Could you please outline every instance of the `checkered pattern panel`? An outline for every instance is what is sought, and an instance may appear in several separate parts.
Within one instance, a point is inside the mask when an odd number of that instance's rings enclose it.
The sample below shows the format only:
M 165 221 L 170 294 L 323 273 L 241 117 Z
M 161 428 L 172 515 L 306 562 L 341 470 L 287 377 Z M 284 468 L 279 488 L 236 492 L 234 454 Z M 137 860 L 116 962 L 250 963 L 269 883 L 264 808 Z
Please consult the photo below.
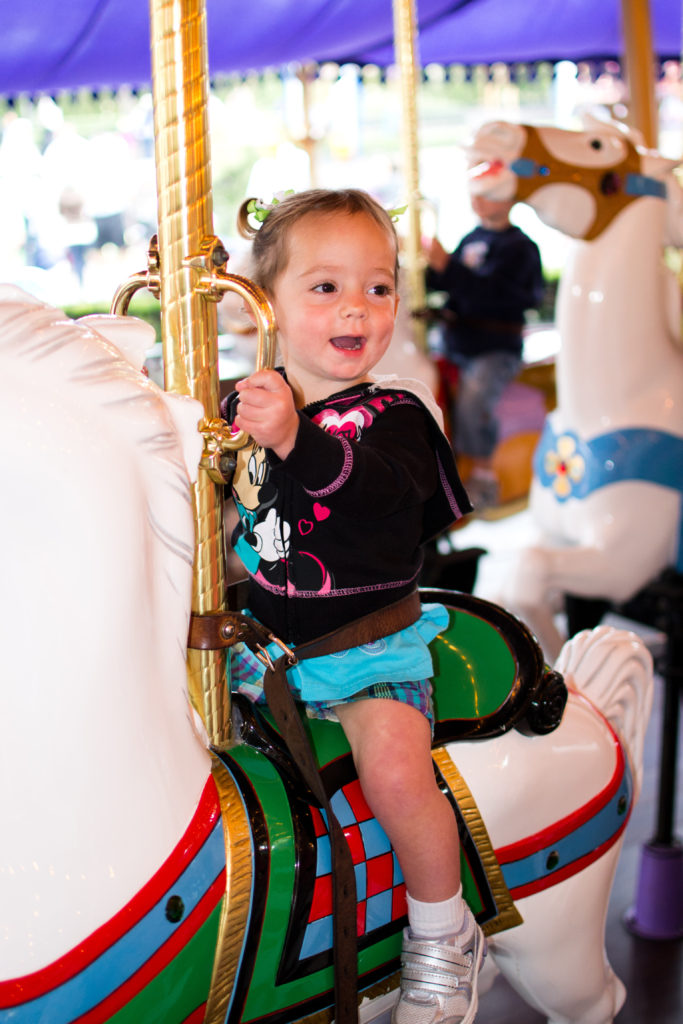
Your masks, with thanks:
M 406 915 L 405 885 L 396 856 L 384 831 L 373 816 L 365 800 L 358 780 L 354 780 L 335 793 L 331 800 L 331 804 L 349 845 L 354 865 L 358 900 L 357 915 L 357 933 L 359 938 Z M 311 807 L 316 841 L 317 862 L 313 896 L 300 954 L 301 960 L 331 950 L 333 943 L 331 858 L 329 838 L 322 814 L 317 808 Z

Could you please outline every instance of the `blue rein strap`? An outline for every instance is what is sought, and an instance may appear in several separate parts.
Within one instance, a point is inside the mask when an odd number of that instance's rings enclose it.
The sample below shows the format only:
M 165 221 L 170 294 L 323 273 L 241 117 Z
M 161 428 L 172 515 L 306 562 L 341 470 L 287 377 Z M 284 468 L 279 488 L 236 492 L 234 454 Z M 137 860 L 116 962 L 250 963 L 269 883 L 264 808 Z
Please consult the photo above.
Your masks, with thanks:
M 665 199 L 667 194 L 666 184 L 652 177 L 639 173 L 631 172 L 626 175 L 623 190 L 626 195 L 637 197 L 649 196 Z M 550 184 L 552 177 L 552 169 L 547 165 L 530 158 L 521 157 L 509 163 L 510 170 L 520 178 L 528 179 L 536 177 L 546 178 Z
M 638 173 L 628 173 L 626 180 L 625 191 L 627 195 L 636 196 L 648 196 L 666 199 L 667 192 L 665 183 L 654 178 Z

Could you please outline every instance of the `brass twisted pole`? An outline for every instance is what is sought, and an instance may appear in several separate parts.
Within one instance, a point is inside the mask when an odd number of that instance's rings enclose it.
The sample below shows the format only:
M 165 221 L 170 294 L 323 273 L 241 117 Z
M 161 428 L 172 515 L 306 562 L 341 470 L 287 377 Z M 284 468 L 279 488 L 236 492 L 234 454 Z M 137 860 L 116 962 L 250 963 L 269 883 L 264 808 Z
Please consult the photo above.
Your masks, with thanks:
M 166 389 L 193 396 L 202 403 L 206 420 L 217 419 L 219 396 L 216 299 L 209 289 L 197 286 L 227 259 L 221 244 L 212 235 L 211 173 L 208 128 L 208 67 L 204 0 L 150 0 L 154 115 L 158 205 L 158 267 L 152 260 L 147 283 L 158 290 L 161 300 L 161 327 Z M 205 1024 L 222 1024 L 226 1016 L 238 967 L 247 920 L 252 876 L 250 824 L 231 777 L 217 757 L 212 758 L 212 773 L 221 803 L 226 853 L 226 892 L 221 911 L 211 982 L 204 1015 Z M 196 533 L 192 609 L 196 615 L 223 610 L 226 572 L 223 538 L 223 492 L 202 467 L 193 492 Z M 213 747 L 227 746 L 230 736 L 230 693 L 226 678 L 225 650 L 189 650 L 187 654 L 188 684 L 192 702 L 202 716 Z M 125 305 L 131 293 L 124 288 L 119 301 Z M 141 284 L 139 274 L 131 287 Z
M 407 275 L 411 310 L 423 309 L 425 305 L 425 284 L 421 245 L 420 212 L 421 195 L 419 181 L 419 160 L 417 98 L 419 63 L 417 51 L 417 36 L 415 12 L 415 0 L 393 0 L 394 32 L 394 49 L 400 80 L 402 122 L 401 143 L 404 180 L 409 203 L 408 208 L 409 226 L 406 256 Z M 424 324 L 413 320 L 415 333 L 422 348 L 426 347 L 426 333 Z
M 167 390 L 194 396 L 202 403 L 206 418 L 217 418 L 219 395 L 216 305 L 194 289 L 196 271 L 187 258 L 201 252 L 212 232 L 211 170 L 208 125 L 208 67 L 204 0 L 150 0 L 151 37 L 158 214 L 162 345 Z M 196 539 L 192 610 L 199 614 L 224 608 L 225 569 L 222 492 L 202 470 L 194 487 Z M 229 738 L 230 700 L 225 678 L 225 652 L 189 650 L 188 655 L 188 683 L 192 701 L 203 718 L 212 744 L 223 745 Z

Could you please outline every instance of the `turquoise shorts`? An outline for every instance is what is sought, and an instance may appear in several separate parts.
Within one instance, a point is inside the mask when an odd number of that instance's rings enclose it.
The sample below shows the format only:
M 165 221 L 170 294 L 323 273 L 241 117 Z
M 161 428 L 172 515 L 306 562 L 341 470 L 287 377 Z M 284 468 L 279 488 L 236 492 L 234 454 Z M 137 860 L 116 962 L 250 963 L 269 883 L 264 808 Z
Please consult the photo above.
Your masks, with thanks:
M 334 708 L 339 705 L 366 699 L 386 699 L 397 700 L 415 708 L 427 718 L 433 732 L 434 722 L 434 712 L 431 681 L 428 679 L 401 683 L 381 683 L 372 685 L 348 697 L 327 701 L 310 701 L 305 706 L 307 717 L 333 721 L 339 721 Z
M 301 662 L 287 671 L 288 684 L 294 698 L 304 704 L 309 717 L 336 721 L 335 705 L 369 699 L 384 699 L 397 700 L 415 708 L 427 718 L 433 729 L 434 717 L 431 678 L 433 668 L 429 643 L 448 623 L 448 614 L 444 606 L 437 604 L 424 604 L 420 618 L 413 625 L 373 643 Z M 257 656 L 241 642 L 230 649 L 230 667 L 231 689 L 246 695 L 253 703 L 265 703 L 263 684 L 264 665 Z M 282 651 L 271 643 L 266 650 L 275 660 Z

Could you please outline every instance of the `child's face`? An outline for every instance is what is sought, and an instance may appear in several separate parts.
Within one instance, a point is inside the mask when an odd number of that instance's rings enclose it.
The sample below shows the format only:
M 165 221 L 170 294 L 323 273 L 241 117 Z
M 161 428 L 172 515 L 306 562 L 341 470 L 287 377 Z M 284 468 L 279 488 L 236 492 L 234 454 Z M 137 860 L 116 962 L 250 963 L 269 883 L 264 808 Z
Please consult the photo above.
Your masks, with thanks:
M 387 350 L 392 335 L 398 303 L 395 278 L 396 251 L 392 237 L 367 214 L 311 214 L 304 215 L 291 229 L 287 241 L 288 263 L 275 282 L 272 297 L 285 369 L 299 406 L 326 397 L 338 390 L 367 380 L 367 375 Z
M 513 201 L 491 199 L 481 195 L 471 194 L 470 200 L 473 211 L 480 221 L 483 227 L 495 230 L 500 230 L 508 226 L 510 212 L 513 205 Z

